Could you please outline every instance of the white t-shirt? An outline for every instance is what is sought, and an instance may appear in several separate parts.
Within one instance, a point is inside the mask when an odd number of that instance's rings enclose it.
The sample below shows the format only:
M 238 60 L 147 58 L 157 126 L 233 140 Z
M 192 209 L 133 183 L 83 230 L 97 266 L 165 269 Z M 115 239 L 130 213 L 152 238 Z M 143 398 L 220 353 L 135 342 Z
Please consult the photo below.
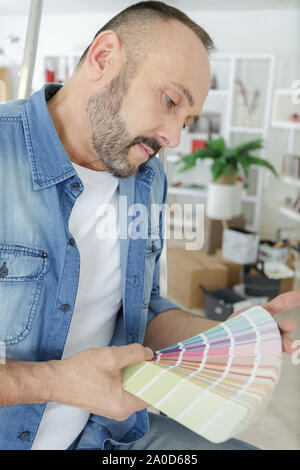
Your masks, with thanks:
M 95 347 L 102 348 L 108 345 L 113 335 L 117 313 L 121 304 L 122 295 L 121 290 L 120 248 L 118 236 L 113 236 L 107 229 L 112 229 L 116 235 L 118 230 L 118 178 L 107 172 L 95 171 L 72 163 L 84 186 L 84 190 L 74 204 L 69 221 L 70 232 L 76 241 L 80 254 L 80 274 L 77 295 L 73 315 L 62 358 L 66 358 L 80 351 Z M 68 448 L 84 427 L 89 417 L 89 412 L 81 409 L 51 402 L 47 405 L 32 447 L 33 450 L 63 450 Z M 112 214 L 104 211 L 102 204 L 109 204 L 116 210 Z

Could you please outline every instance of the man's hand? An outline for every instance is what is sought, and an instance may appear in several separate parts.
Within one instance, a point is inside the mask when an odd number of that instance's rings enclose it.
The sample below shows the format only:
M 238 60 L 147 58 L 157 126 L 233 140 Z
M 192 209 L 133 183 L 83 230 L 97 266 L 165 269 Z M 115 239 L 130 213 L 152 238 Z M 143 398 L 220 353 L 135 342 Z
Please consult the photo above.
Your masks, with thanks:
M 69 358 L 58 361 L 50 361 L 49 365 L 53 370 L 55 379 L 49 394 L 50 401 L 85 409 L 92 413 L 120 421 L 125 420 L 133 413 L 149 406 L 146 402 L 123 390 L 122 385 L 121 369 L 125 366 L 135 364 L 144 360 L 150 360 L 154 354 L 150 350 L 139 344 L 133 344 L 125 346 L 91 349 L 80 352 Z
M 283 313 L 291 309 L 296 307 L 300 307 L 300 290 L 292 291 L 278 295 L 271 301 L 260 305 L 273 316 Z M 287 335 L 296 329 L 297 325 L 292 319 L 285 318 L 277 321 L 278 327 L 281 334 L 282 344 L 282 348 L 283 352 L 288 352 L 286 353 L 291 354 L 295 352 L 295 348 L 292 347 L 294 340 Z M 233 313 L 230 318 L 240 313 L 247 309 L 243 309 Z

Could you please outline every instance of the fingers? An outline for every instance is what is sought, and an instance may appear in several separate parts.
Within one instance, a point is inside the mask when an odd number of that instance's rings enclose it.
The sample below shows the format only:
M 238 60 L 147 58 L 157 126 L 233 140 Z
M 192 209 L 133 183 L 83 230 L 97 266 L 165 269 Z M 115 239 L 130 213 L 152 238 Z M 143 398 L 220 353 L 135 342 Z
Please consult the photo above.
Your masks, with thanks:
M 288 352 L 286 353 L 291 354 L 295 351 L 294 350 L 293 346 L 294 340 L 288 336 L 288 333 L 294 331 L 297 326 L 296 322 L 295 322 L 291 319 L 282 319 L 277 321 L 278 326 L 281 334 L 282 344 L 282 348 L 283 352 Z
M 294 340 L 290 338 L 287 334 L 283 334 L 281 337 L 282 341 L 282 351 L 288 353 L 288 354 L 292 354 L 295 352 L 295 348 L 293 347 L 294 341 Z
M 300 290 L 294 290 L 296 291 L 291 291 L 281 294 L 277 296 L 271 301 L 261 305 L 261 307 L 265 308 L 272 316 L 282 313 L 296 307 L 300 307 Z
M 286 318 L 288 319 L 281 319 L 277 321 L 278 326 L 281 332 L 282 333 L 286 333 L 294 331 L 297 326 L 296 322 L 294 320 L 290 319 Z
M 136 364 L 140 362 L 149 360 L 153 357 L 153 353 L 150 349 L 143 346 L 137 343 L 132 343 L 134 344 L 116 347 L 111 347 L 107 348 L 107 353 L 109 357 L 109 369 L 121 369 L 126 366 Z

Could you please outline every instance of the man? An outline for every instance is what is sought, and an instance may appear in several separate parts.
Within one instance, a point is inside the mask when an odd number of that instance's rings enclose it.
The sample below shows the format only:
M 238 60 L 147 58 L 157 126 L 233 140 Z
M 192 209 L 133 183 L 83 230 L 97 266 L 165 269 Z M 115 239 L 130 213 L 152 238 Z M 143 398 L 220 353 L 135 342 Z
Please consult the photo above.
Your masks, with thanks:
M 0 368 L 0 448 L 9 449 L 247 449 L 252 447 L 233 439 L 221 445 L 213 445 L 167 417 L 151 414 L 148 423 L 147 403 L 122 390 L 121 370 L 124 366 L 150 359 L 153 351 L 209 328 L 214 322 L 190 315 L 159 295 L 158 264 L 162 246 L 162 218 L 153 222 L 150 216 L 147 237 L 134 236 L 130 209 L 133 204 L 149 208 L 151 204 L 162 204 L 166 197 L 166 179 L 156 154 L 166 147 L 177 147 L 181 130 L 199 115 L 210 86 L 208 54 L 214 45 L 207 33 L 177 10 L 159 2 L 142 2 L 122 12 L 98 32 L 80 62 L 78 69 L 65 85 L 48 85 L 28 99 L 4 104 L 0 112 L 0 179 L 1 185 L 0 264 L 0 339 L 5 344 L 6 361 Z M 299 292 L 291 292 L 284 296 L 280 296 L 267 306 L 273 314 L 300 304 Z M 108 205 L 116 210 L 112 222 L 120 237 L 100 237 L 105 216 L 99 204 Z M 282 332 L 293 330 L 294 324 L 282 325 Z M 290 350 L 289 338 L 284 337 L 284 348 Z M 117 203 L 122 197 L 126 199 L 125 207 Z

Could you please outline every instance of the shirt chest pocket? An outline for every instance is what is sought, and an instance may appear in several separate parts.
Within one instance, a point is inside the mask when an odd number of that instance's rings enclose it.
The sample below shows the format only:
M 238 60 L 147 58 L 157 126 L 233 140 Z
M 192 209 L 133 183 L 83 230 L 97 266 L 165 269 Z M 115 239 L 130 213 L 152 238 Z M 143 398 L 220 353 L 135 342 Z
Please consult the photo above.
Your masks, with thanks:
M 43 280 L 48 268 L 48 260 L 47 255 L 43 250 L 17 245 L 0 243 L 0 340 L 7 344 L 15 344 L 24 339 L 31 330 L 43 284 Z

